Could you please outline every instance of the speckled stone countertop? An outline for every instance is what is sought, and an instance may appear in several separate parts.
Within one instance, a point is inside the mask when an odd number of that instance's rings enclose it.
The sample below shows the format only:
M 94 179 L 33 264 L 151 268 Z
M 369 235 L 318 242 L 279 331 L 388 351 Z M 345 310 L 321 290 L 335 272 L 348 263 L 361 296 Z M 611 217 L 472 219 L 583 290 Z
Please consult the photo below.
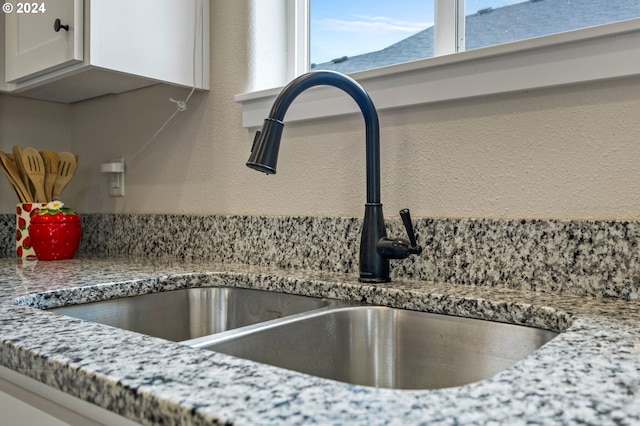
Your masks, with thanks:
M 375 286 L 359 284 L 354 276 L 268 269 L 252 266 L 149 259 L 145 261 L 90 258 L 65 261 L 19 263 L 12 259 L 0 260 L 0 364 L 58 389 L 144 424 L 376 424 L 545 424 L 640 425 L 640 302 L 582 297 L 502 288 L 430 283 L 422 281 L 399 281 Z M 47 307 L 186 287 L 223 285 L 244 287 L 353 300 L 375 304 L 539 326 L 563 332 L 532 355 L 490 379 L 459 387 L 425 391 L 380 389 L 346 384 L 301 374 L 94 323 L 74 319 L 16 303 Z

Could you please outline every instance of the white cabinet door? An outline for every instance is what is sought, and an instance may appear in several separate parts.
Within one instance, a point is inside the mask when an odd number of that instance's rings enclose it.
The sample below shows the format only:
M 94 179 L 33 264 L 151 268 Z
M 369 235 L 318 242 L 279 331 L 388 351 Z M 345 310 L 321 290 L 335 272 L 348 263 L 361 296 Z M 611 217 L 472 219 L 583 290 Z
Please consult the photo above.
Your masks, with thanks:
M 41 425 L 52 426 L 63 426 L 67 425 L 80 426 L 115 425 L 122 426 L 139 426 L 139 423 L 131 421 L 112 412 L 70 395 L 22 375 L 0 365 L 0 425 L 23 426 Z
M 3 414 L 3 420 L 4 424 L 16 426 L 40 425 L 57 426 L 67 426 L 68 424 L 30 405 L 6 393 L 0 391 L 0 410 Z
M 48 0 L 38 2 L 25 2 L 9 1 L 14 6 L 9 14 L 5 8 L 5 82 L 14 82 L 78 62 L 83 60 L 83 0 Z M 54 25 L 56 19 L 60 19 L 61 25 L 69 27 L 55 30 Z

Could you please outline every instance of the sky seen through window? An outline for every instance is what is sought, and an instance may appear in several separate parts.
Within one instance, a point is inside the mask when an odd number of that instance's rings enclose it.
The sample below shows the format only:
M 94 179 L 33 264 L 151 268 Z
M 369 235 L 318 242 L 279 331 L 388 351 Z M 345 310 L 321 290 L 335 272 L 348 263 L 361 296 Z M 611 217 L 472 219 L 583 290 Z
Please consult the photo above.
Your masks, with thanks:
M 433 25 L 434 17 L 434 0 L 311 0 L 311 38 L 310 59 L 311 63 L 324 63 L 343 56 L 352 56 L 380 50 Z M 467 0 L 464 13 L 468 15 L 489 7 L 496 8 L 522 2 L 522 0 Z

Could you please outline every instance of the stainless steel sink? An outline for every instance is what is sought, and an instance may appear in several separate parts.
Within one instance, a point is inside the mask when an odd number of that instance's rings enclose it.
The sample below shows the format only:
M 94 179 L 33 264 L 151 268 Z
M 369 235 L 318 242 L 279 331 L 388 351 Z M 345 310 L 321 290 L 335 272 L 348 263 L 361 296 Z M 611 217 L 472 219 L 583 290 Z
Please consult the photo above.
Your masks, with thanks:
M 194 346 L 321 377 L 354 384 L 399 389 L 432 389 L 464 385 L 491 377 L 522 359 L 556 336 L 555 332 L 529 327 L 382 307 L 362 306 L 332 309 L 293 317 L 263 327 L 255 327 L 226 336 L 192 342 Z
M 223 287 L 219 288 L 194 288 L 136 296 L 53 309 L 54 312 L 180 342 L 187 345 L 219 352 L 312 375 L 353 384 L 399 389 L 431 389 L 458 386 L 489 378 L 526 357 L 558 334 L 552 331 L 522 326 L 384 307 L 355 305 L 348 302 L 249 289 Z
M 174 341 L 182 341 L 196 338 L 307 311 L 318 309 L 340 303 L 332 300 L 250 289 L 223 287 L 217 288 L 192 288 L 116 299 L 51 309 L 57 313 L 125 329 Z

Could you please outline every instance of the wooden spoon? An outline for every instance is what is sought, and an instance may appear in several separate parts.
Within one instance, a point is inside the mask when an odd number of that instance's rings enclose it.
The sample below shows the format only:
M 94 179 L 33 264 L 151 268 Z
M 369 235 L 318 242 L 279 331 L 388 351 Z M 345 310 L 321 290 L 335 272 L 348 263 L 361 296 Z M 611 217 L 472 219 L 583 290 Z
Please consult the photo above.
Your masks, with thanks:
M 11 186 L 12 186 L 16 194 L 18 202 L 21 203 L 25 203 L 25 201 L 21 192 L 17 187 L 14 180 L 5 168 L 6 167 L 2 166 L 2 170 Z
M 44 150 L 39 152 L 44 162 L 45 172 L 45 179 L 44 186 L 45 194 L 47 198 L 47 202 L 53 201 L 53 190 L 55 182 L 57 177 L 58 167 L 58 154 L 53 151 Z
M 19 203 L 24 203 L 24 196 L 21 191 L 17 186 L 14 179 L 8 171 L 4 165 L 4 163 L 0 162 L 1 168 L 12 188 L 13 188 L 16 194 Z
M 8 157 L 4 152 L 0 152 L 0 161 L 2 162 L 3 168 L 7 174 L 7 179 L 11 178 L 10 182 L 13 181 L 12 184 L 16 190 L 19 199 L 23 202 L 28 203 L 33 202 L 33 200 L 23 183 L 19 173 L 16 168 L 11 162 Z
M 56 201 L 74 174 L 77 167 L 76 158 L 71 152 L 62 152 L 58 154 L 58 173 L 54 185 L 52 199 Z
M 33 148 L 27 147 L 22 151 L 23 166 L 28 176 L 35 188 L 37 201 L 41 203 L 46 203 L 47 199 L 44 188 L 45 174 L 45 168 L 43 160 L 38 151 Z
M 31 189 L 30 181 L 26 172 L 23 166 L 23 154 L 20 146 L 16 145 L 12 149 L 13 152 L 17 170 L 19 174 L 20 180 L 23 184 L 29 197 L 33 203 L 34 197 L 33 192 Z

